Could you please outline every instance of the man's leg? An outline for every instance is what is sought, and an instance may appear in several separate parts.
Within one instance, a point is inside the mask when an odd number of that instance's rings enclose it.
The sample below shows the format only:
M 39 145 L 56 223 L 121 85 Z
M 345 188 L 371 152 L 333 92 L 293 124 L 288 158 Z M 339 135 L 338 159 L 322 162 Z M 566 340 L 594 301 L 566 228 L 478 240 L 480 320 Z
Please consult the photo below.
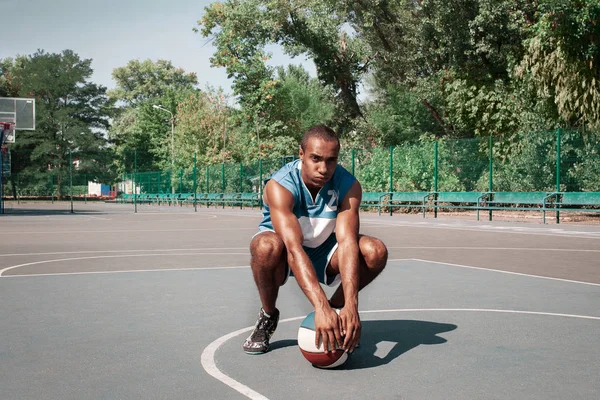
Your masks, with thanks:
M 270 314 L 276 310 L 276 300 L 278 295 L 279 287 L 285 282 L 286 274 L 287 256 L 285 246 L 281 238 L 274 232 L 267 231 L 257 235 L 252 240 L 250 245 L 251 259 L 251 267 L 264 311 Z
M 263 232 L 253 238 L 250 245 L 251 257 L 251 266 L 255 282 L 257 286 L 262 305 L 257 322 L 253 331 L 243 344 L 243 350 L 249 354 L 261 354 L 269 351 L 270 339 L 278 325 L 279 313 L 276 304 L 279 288 L 286 280 L 287 260 L 285 246 L 279 236 L 273 232 Z
M 359 240 L 359 266 L 360 270 L 359 281 L 359 291 L 373 281 L 383 270 L 387 264 L 388 252 L 386 246 L 381 240 L 365 235 L 360 235 Z M 345 302 L 342 284 L 340 284 L 330 300 L 331 307 L 342 308 Z M 326 271 L 327 276 L 336 276 L 339 272 L 339 263 L 336 250 L 331 259 Z

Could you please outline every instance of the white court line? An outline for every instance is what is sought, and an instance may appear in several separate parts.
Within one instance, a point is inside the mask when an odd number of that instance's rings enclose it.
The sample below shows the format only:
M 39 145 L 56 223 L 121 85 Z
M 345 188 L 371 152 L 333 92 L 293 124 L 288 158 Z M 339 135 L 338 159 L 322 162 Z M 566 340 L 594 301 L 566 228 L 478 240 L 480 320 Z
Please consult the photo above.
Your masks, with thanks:
M 23 253 L 0 254 L 0 257 L 25 256 L 54 255 L 65 254 L 116 253 L 143 252 L 155 252 L 162 251 L 166 252 L 185 251 L 227 250 L 246 250 L 246 247 L 224 247 L 222 248 L 199 248 L 177 249 L 149 249 L 127 250 L 90 250 L 84 251 L 62 252 Z M 586 249 L 567 249 L 545 248 L 530 248 L 508 247 L 466 247 L 444 246 L 387 246 L 388 249 L 418 249 L 430 250 L 434 249 L 459 250 L 490 250 L 513 251 L 536 251 L 559 252 L 596 252 L 600 253 L 600 250 Z
M 414 258 L 410 260 L 443 265 L 471 269 L 489 271 L 520 276 L 530 277 L 558 281 L 571 283 L 575 283 L 594 286 L 600 286 L 600 284 L 596 283 L 558 278 L 536 275 L 515 272 L 496 269 L 463 265 L 451 263 L 435 261 L 423 259 Z
M 473 226 L 459 226 L 452 224 L 434 224 L 426 222 L 414 223 L 392 223 L 380 222 L 368 220 L 369 221 L 361 221 L 361 225 L 372 224 L 371 228 L 388 228 L 403 227 L 433 229 L 442 229 L 492 233 L 504 233 L 530 235 L 576 238 L 591 239 L 600 239 L 600 232 L 574 231 L 570 231 L 557 228 L 545 228 L 513 227 L 491 225 Z
M 156 272 L 180 271 L 191 270 L 218 269 L 243 268 L 250 268 L 250 266 L 222 267 L 176 268 L 171 269 L 167 268 L 128 270 L 100 271 L 74 272 L 38 274 L 13 275 L 1 276 L 5 271 L 23 266 L 62 261 L 103 258 L 134 257 L 160 255 L 209 255 L 214 254 L 219 255 L 228 254 L 243 255 L 248 253 L 194 253 L 174 254 L 151 254 L 129 255 L 102 256 L 94 257 L 70 258 L 54 260 L 48 260 L 17 265 L 0 270 L 0 278 L 21 277 L 52 276 L 63 275 L 109 274 L 114 273 Z M 595 286 L 600 286 L 600 284 L 582 281 L 570 280 L 559 278 L 528 274 L 488 268 L 463 265 L 415 258 L 402 258 L 400 259 L 388 259 L 388 262 L 407 261 L 415 261 L 479 270 L 495 272 L 520 276 L 558 281 Z
M 202 366 L 208 374 L 252 400 L 268 400 L 268 398 L 243 384 L 226 375 L 217 368 L 215 361 L 215 353 L 226 341 L 243 333 L 252 331 L 255 326 L 251 326 L 230 333 L 222 336 L 209 344 L 204 350 L 201 355 L 201 362 Z M 428 308 L 424 309 L 401 309 L 381 310 L 361 311 L 359 314 L 399 312 L 479 312 L 500 313 L 519 314 L 548 316 L 600 320 L 600 317 L 581 315 L 543 312 L 513 310 L 491 309 L 485 309 L 447 308 Z M 305 318 L 305 316 L 300 316 L 281 320 L 280 323 L 295 321 Z
M 190 256 L 191 255 L 248 255 L 248 253 L 233 253 L 229 252 L 225 253 L 204 253 L 185 253 L 175 254 L 171 253 L 157 254 L 141 254 L 113 255 L 97 256 L 87 257 L 65 258 L 61 259 L 45 260 L 21 264 L 8 267 L 0 270 L 0 277 L 2 277 L 3 273 L 7 271 L 21 267 L 57 262 L 72 261 L 96 259 L 116 258 L 139 257 L 171 256 L 176 255 Z M 79 272 L 76 274 L 84 274 L 101 272 L 103 271 L 97 271 L 93 272 Z M 137 270 L 132 270 L 130 271 L 117 271 L 120 272 L 133 272 Z
M 158 252 L 162 251 L 164 252 L 187 251 L 196 251 L 219 250 L 247 250 L 247 247 L 232 247 L 230 248 L 200 248 L 178 249 L 149 249 L 127 250 L 90 250 L 84 251 L 62 252 L 54 252 L 32 253 L 20 253 L 4 254 L 0 254 L 0 257 L 23 256 L 55 255 L 64 254 L 84 254 L 95 253 L 99 254 L 104 253 L 118 253 L 141 252 Z
M 596 252 L 600 253 L 600 250 L 590 249 L 568 249 L 546 248 L 531 248 L 509 247 L 469 247 L 447 246 L 387 246 L 388 249 L 425 249 L 429 250 L 433 249 L 452 250 L 489 250 L 512 251 L 534 251 L 557 252 Z
M 10 231 L 0 232 L 0 235 L 31 234 L 68 234 L 91 233 L 107 233 L 116 234 L 138 232 L 177 232 L 200 231 L 228 231 L 251 230 L 257 230 L 257 227 L 245 228 L 241 227 L 239 228 L 196 228 L 174 229 L 146 229 L 124 230 L 98 230 L 64 231 L 60 230 L 56 231 L 16 231 L 18 232 Z
M 213 267 L 198 267 L 180 268 L 158 269 L 121 270 L 105 271 L 74 272 L 54 273 L 36 274 L 12 275 L 2 276 L 2 279 L 17 278 L 27 277 L 54 276 L 81 275 L 113 274 L 147 272 L 161 272 L 184 271 L 192 271 L 215 270 L 250 269 L 249 265 L 245 266 L 235 266 Z
M 151 254 L 129 255 L 104 256 L 92 257 L 71 258 L 51 260 L 47 260 L 17 265 L 0 270 L 0 278 L 27 277 L 50 276 L 76 275 L 99 274 L 134 273 L 139 272 L 161 272 L 176 271 L 199 270 L 237 269 L 250 268 L 250 266 L 240 266 L 206 267 L 174 268 L 141 269 L 129 270 L 94 271 L 71 272 L 53 273 L 41 273 L 17 275 L 13 275 L 1 276 L 4 272 L 15 268 L 32 265 L 55 262 L 62 261 L 78 260 L 102 258 L 135 257 L 162 255 L 209 255 L 213 254 L 222 255 L 227 255 L 231 254 L 240 255 L 247 255 L 247 253 L 195 253 L 173 254 Z M 409 261 L 413 259 L 392 259 L 388 261 Z

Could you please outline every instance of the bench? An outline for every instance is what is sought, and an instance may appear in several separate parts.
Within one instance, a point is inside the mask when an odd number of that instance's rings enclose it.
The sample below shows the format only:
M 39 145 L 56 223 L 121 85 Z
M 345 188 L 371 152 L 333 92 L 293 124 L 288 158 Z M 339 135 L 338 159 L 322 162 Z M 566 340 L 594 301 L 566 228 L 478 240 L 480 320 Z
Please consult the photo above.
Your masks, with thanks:
M 155 194 L 141 193 L 142 194 L 138 194 L 135 198 L 135 202 L 139 204 L 151 204 L 153 200 L 153 196 L 156 197 L 156 195 Z
M 481 203 L 490 196 L 490 192 L 436 192 L 434 198 L 433 203 L 434 213 L 437 218 L 437 209 L 475 209 L 479 211 L 479 209 Z M 479 221 L 479 212 L 478 213 L 477 217 Z
M 245 192 L 247 193 L 241 193 L 239 198 L 238 201 L 240 205 L 240 209 L 242 209 L 244 205 L 250 205 L 253 209 L 255 205 L 260 207 L 260 204 L 259 193 Z
M 222 194 L 220 193 L 207 193 L 205 197 L 203 199 L 201 203 L 206 204 L 207 208 L 211 205 L 209 204 L 214 204 L 216 208 L 216 206 L 221 203 Z
M 381 205 L 390 207 L 390 217 L 393 213 L 393 208 L 398 207 L 417 208 L 421 208 L 424 219 L 425 216 L 427 205 L 430 199 L 434 196 L 435 192 L 389 192 L 388 202 Z
M 175 201 L 176 195 L 177 194 L 167 193 L 159 193 L 156 198 L 156 201 L 158 205 L 166 204 L 171 205 L 171 203 Z
M 557 211 L 557 223 L 560 223 L 559 215 L 560 211 L 571 212 L 600 212 L 600 192 L 559 192 L 558 195 L 558 201 L 556 202 L 554 207 L 548 209 L 548 211 Z M 597 207 L 595 208 L 589 208 L 591 207 Z
M 362 192 L 362 198 L 360 206 L 362 208 L 373 207 L 377 207 L 379 216 L 381 214 L 381 210 L 382 200 L 384 197 L 389 196 L 389 192 Z
M 493 210 L 509 210 L 530 211 L 533 209 L 537 209 L 543 212 L 543 221 L 545 224 L 546 218 L 546 213 L 549 209 L 547 206 L 557 201 L 558 193 L 554 192 L 541 192 L 490 192 L 491 198 L 484 201 L 481 204 L 480 210 L 490 210 L 489 220 L 492 221 L 492 214 Z
M 132 202 L 133 196 L 132 194 L 123 193 L 119 199 L 119 201 L 118 202 L 123 204 L 126 203 Z
M 240 193 L 223 193 L 220 199 L 220 204 L 222 204 L 222 207 L 225 208 L 225 205 L 230 205 L 232 208 L 237 204 L 240 197 Z
M 175 199 L 176 203 L 177 203 L 182 207 L 184 203 L 193 203 L 194 197 L 194 193 L 188 193 L 190 192 L 186 193 L 179 193 Z

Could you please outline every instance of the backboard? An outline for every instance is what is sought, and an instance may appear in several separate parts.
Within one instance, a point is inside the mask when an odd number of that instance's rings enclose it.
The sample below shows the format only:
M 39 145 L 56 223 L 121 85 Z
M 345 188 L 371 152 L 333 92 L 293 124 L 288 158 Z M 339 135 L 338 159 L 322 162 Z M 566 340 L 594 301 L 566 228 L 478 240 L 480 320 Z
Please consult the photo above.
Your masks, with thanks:
M 0 123 L 5 122 L 10 122 L 14 123 L 14 130 L 35 130 L 35 99 L 31 98 L 16 98 L 0 97 Z

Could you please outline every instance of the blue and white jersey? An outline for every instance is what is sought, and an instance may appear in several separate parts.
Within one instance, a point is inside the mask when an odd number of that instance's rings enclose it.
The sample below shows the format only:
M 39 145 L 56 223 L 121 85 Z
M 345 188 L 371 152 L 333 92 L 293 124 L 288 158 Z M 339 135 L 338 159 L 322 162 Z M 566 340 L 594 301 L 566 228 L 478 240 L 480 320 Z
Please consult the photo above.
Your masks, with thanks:
M 302 163 L 299 159 L 287 164 L 274 174 L 271 178 L 291 192 L 294 198 L 293 212 L 300 224 L 304 238 L 303 247 L 315 248 L 324 243 L 331 234 L 335 231 L 337 214 L 344 198 L 349 190 L 357 179 L 341 166 L 337 166 L 333 176 L 319 191 L 314 201 L 301 176 Z M 263 213 L 263 219 L 259 226 L 259 231 L 274 231 L 269 208 L 265 203 Z

